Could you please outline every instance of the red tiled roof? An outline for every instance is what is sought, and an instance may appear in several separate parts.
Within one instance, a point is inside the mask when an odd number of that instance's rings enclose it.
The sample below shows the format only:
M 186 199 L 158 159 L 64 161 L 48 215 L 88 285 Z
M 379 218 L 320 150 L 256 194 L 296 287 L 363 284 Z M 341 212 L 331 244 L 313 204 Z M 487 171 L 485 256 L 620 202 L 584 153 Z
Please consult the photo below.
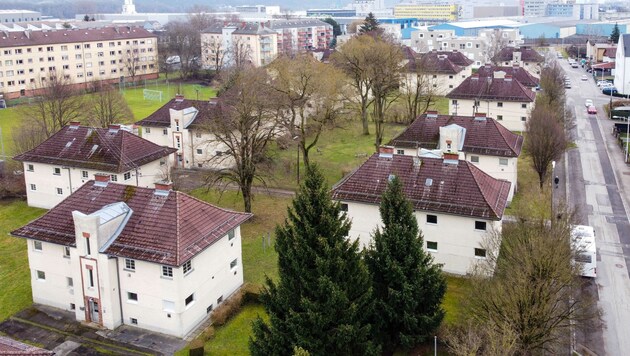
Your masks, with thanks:
M 428 117 L 426 113 L 417 118 L 410 126 L 388 144 L 396 147 L 436 149 L 439 142 L 439 131 L 440 127 L 456 124 L 466 129 L 463 146 L 463 152 L 505 157 L 518 157 L 522 151 L 523 137 L 508 130 L 492 118 L 476 119 L 472 116 L 461 116 L 439 115 L 435 118 Z
M 115 256 L 141 260 L 174 266 L 180 266 L 224 236 L 230 231 L 250 218 L 252 214 L 236 212 L 214 206 L 180 192 L 170 191 L 167 195 L 156 194 L 154 189 L 129 186 L 110 182 L 105 186 L 100 186 L 91 180 L 41 217 L 18 229 L 11 232 L 12 236 L 27 238 L 69 246 L 75 246 L 75 232 L 72 211 L 79 211 L 85 214 L 92 214 L 110 203 L 125 202 L 133 212 L 120 234 L 104 253 Z
M 60 30 L 38 31 L 30 31 L 28 36 L 23 32 L 10 32 L 8 36 L 0 35 L 0 48 L 22 46 L 31 46 L 57 44 L 66 43 L 87 42 L 149 38 L 156 38 L 157 36 L 141 27 L 113 26 L 111 27 L 104 27 L 96 29 L 74 29 Z
M 617 47 L 611 47 L 605 49 L 603 54 L 608 57 L 610 58 L 614 58 L 616 57 Z
M 121 129 L 115 130 L 68 125 L 35 148 L 13 158 L 19 161 L 51 164 L 99 170 L 106 172 L 122 173 L 169 155 L 177 149 L 160 146 L 140 137 Z
M 0 336 L 0 355 L 8 355 L 12 356 L 27 355 L 31 356 L 40 355 L 54 355 L 54 352 L 44 349 L 30 345 L 19 342 L 10 338 L 4 336 Z
M 189 108 L 195 108 L 199 109 L 203 106 L 209 104 L 209 101 L 185 99 L 182 100 L 172 99 L 147 117 L 135 123 L 137 125 L 145 127 L 170 127 L 171 123 L 170 118 L 170 109 L 180 111 Z
M 419 166 L 413 164 L 417 157 L 401 155 L 394 155 L 390 158 L 383 158 L 376 153 L 355 171 L 337 184 L 333 189 L 334 200 L 359 202 L 378 205 L 387 186 L 390 175 L 397 175 L 403 183 L 404 193 L 416 210 L 420 210 L 487 219 L 500 220 L 504 213 L 510 188 L 510 182 L 493 178 L 467 161 L 460 161 L 456 164 L 443 163 L 443 159 L 421 158 Z
M 456 74 L 462 71 L 464 67 L 454 64 L 450 59 L 448 55 L 444 54 L 439 54 L 436 52 L 428 52 L 428 53 L 421 55 L 418 63 L 425 72 L 435 74 Z M 450 53 L 455 53 L 453 52 L 447 52 Z
M 481 79 L 482 78 L 493 77 L 496 72 L 502 71 L 507 75 L 511 75 L 513 79 L 515 79 L 525 86 L 531 88 L 535 87 L 539 85 L 539 79 L 530 74 L 527 70 L 519 66 L 493 66 L 488 64 L 479 68 L 478 69 L 477 73 Z
M 474 61 L 465 56 L 462 52 L 456 51 L 440 51 L 434 50 L 429 53 L 431 53 L 439 55 L 446 55 L 450 61 L 456 65 L 463 67 L 466 67 L 472 64 Z
M 607 63 L 603 63 L 592 65 L 591 68 L 596 69 L 615 69 L 616 65 L 615 62 L 605 62 Z
M 521 52 L 521 60 L 524 62 L 529 62 L 540 63 L 544 61 L 544 59 L 538 52 L 531 48 L 527 47 L 522 47 L 518 48 L 512 47 L 505 47 L 497 54 L 496 59 L 499 61 L 513 61 L 513 52 Z
M 505 78 L 479 78 L 478 75 L 474 74 L 462 82 L 459 86 L 445 96 L 450 99 L 494 100 L 521 102 L 534 102 L 536 94 L 518 81 Z

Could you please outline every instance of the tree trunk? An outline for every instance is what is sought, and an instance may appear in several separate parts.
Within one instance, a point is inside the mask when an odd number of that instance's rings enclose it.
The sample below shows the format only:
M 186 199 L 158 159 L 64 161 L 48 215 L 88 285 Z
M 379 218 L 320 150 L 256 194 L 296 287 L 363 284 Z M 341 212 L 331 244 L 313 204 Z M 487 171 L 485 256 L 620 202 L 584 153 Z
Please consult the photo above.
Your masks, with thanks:
M 250 213 L 252 212 L 252 205 L 251 184 L 243 183 L 242 183 L 240 188 L 243 197 L 244 207 L 245 212 Z
M 367 105 L 363 103 L 362 105 L 361 116 L 363 131 L 363 135 L 369 135 L 369 126 L 367 109 Z
M 302 152 L 303 159 L 304 165 L 306 169 L 308 168 L 310 164 L 309 153 L 310 149 L 307 149 L 304 145 L 300 145 L 300 149 Z

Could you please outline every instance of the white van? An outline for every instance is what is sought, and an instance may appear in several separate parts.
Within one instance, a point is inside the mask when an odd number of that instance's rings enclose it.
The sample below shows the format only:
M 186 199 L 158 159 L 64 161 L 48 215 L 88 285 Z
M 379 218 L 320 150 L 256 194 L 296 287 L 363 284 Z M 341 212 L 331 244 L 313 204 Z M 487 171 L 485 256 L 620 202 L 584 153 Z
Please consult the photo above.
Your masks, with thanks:
M 593 227 L 582 225 L 573 226 L 572 235 L 572 243 L 575 250 L 576 251 L 575 262 L 581 264 L 582 269 L 580 274 L 585 277 L 595 278 L 597 273 L 596 266 L 596 250 L 595 233 Z

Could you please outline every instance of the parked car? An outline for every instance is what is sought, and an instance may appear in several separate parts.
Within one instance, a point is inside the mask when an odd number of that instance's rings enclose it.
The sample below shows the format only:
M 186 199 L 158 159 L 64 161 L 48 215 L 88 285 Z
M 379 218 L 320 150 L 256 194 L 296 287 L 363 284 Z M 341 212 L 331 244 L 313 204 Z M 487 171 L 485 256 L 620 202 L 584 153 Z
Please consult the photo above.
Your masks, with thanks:
M 605 80 L 598 80 L 600 81 L 596 81 L 598 82 L 596 83 L 598 87 L 600 87 L 612 85 L 613 84 Z
M 570 89 L 571 87 L 571 82 L 567 81 L 564 83 L 564 86 L 566 89 Z
M 589 106 L 587 109 L 587 113 L 590 114 L 597 114 L 597 111 L 595 106 Z
M 180 56 L 169 56 L 165 61 L 166 64 L 177 64 L 181 63 L 181 61 Z
M 613 95 L 617 93 L 618 92 L 616 88 L 614 86 L 610 86 L 602 89 L 602 93 L 606 95 Z
M 593 101 L 591 99 L 587 99 L 585 102 L 585 107 L 588 108 L 588 107 L 593 106 Z
M 581 78 L 582 81 L 586 81 L 588 80 L 588 76 L 586 75 L 582 75 Z
M 579 68 L 579 64 L 577 62 L 573 62 L 571 65 L 572 68 Z

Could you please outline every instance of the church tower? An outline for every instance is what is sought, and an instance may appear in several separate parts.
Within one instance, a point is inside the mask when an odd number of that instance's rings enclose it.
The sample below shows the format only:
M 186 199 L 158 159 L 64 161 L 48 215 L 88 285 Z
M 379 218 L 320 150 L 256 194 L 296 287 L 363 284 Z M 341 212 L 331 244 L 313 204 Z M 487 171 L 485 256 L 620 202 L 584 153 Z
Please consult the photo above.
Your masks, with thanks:
M 134 6 L 133 1 L 134 0 L 124 0 L 124 3 L 122 7 L 122 14 L 136 14 L 135 4 Z

